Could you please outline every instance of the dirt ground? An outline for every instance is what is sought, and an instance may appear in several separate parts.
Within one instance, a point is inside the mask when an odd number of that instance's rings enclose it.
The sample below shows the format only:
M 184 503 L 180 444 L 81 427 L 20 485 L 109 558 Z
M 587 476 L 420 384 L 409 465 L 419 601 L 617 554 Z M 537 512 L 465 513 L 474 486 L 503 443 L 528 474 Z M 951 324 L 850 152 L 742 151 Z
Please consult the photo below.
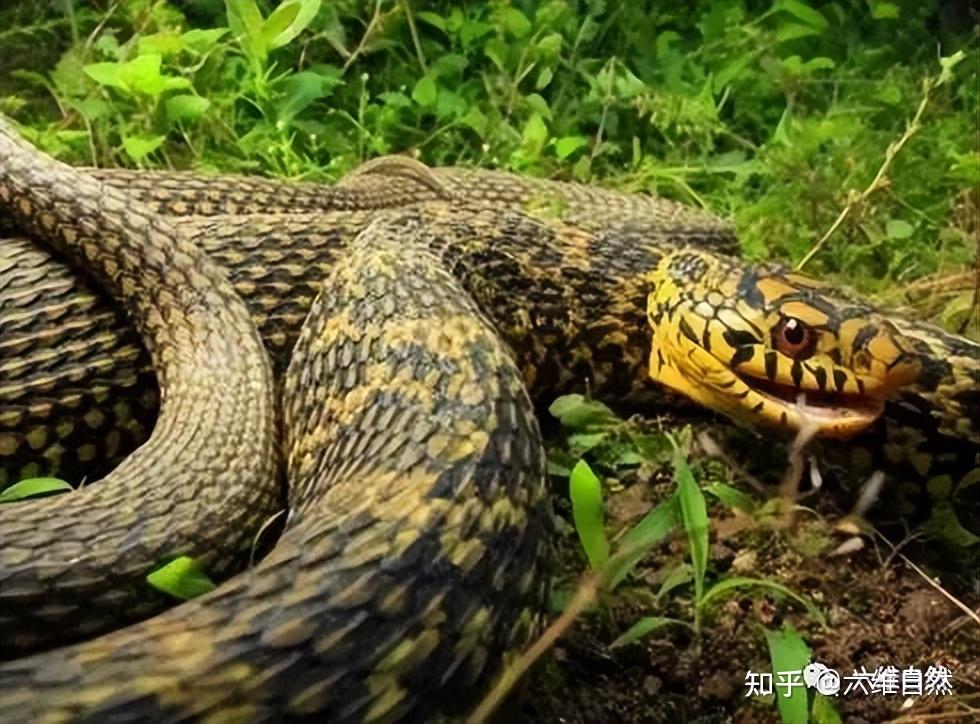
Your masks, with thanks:
M 635 643 L 613 649 L 608 645 L 641 616 L 658 615 L 692 621 L 691 586 L 680 587 L 657 603 L 653 600 L 667 572 L 689 555 L 683 532 L 677 533 L 649 556 L 632 577 L 586 616 L 582 617 L 533 672 L 516 716 L 521 724 L 536 722 L 780 722 L 773 698 L 746 697 L 745 673 L 772 671 L 764 632 L 791 623 L 813 650 L 813 658 L 847 676 L 864 666 L 870 672 L 881 666 L 926 668 L 940 663 L 952 672 L 953 695 L 912 697 L 855 693 L 834 696 L 833 705 L 842 721 L 855 724 L 885 722 L 980 722 L 980 626 L 911 564 L 938 576 L 938 583 L 973 611 L 980 610 L 975 558 L 925 542 L 860 538 L 834 529 L 844 514 L 833 491 L 806 502 L 814 511 L 767 521 L 738 515 L 719 505 L 712 506 L 709 581 L 733 574 L 774 580 L 813 601 L 827 618 L 825 629 L 797 603 L 758 590 L 738 589 L 714 608 L 699 637 L 681 625 L 664 628 Z M 625 524 L 670 492 L 670 481 L 638 482 L 607 499 L 607 514 Z M 560 545 L 561 575 L 556 591 L 573 589 L 585 563 L 571 530 Z M 840 545 L 862 547 L 834 555 Z

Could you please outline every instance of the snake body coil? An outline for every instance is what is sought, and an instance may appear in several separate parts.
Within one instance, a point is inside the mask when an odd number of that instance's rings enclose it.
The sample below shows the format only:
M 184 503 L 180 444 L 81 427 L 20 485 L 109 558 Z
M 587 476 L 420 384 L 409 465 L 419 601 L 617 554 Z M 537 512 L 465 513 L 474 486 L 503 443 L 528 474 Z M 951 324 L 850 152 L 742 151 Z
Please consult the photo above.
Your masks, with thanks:
M 962 440 L 964 381 L 977 373 L 970 344 L 923 326 L 894 322 L 778 269 L 738 274 L 735 262 L 714 256 L 732 237 L 722 223 L 675 205 L 497 174 L 428 169 L 388 161 L 370 166 L 333 190 L 305 187 L 279 195 L 271 182 L 206 182 L 162 173 L 144 185 L 136 177 L 102 172 L 105 188 L 121 185 L 165 220 L 175 244 L 195 242 L 227 270 L 284 372 L 284 447 L 290 484 L 289 521 L 273 553 L 207 596 L 101 638 L 0 666 L 0 718 L 4 721 L 112 721 L 419 720 L 470 700 L 499 668 L 501 654 L 522 646 L 539 626 L 550 516 L 534 403 L 580 387 L 586 379 L 595 395 L 620 400 L 646 392 L 651 372 L 676 385 L 679 355 L 696 356 L 723 389 L 745 384 L 744 405 L 717 405 L 738 418 L 754 410 L 793 426 L 786 397 L 808 393 L 829 421 L 880 403 L 892 442 L 909 428 L 902 407 L 918 403 L 923 439 Z M 94 291 L 22 239 L 0 261 L 0 329 L 12 330 L 17 357 L 0 365 L 0 399 L 7 394 L 19 419 L 0 422 L 13 453 L 32 447 L 29 435 L 13 437 L 28 419 L 44 431 L 34 463 L 86 464 L 77 451 L 104 431 L 119 432 L 132 409 L 76 438 L 74 427 L 59 439 L 57 424 L 78 424 L 87 412 L 125 405 L 151 389 L 140 348 Z M 16 211 L 29 186 L 44 187 L 33 154 L 0 178 L 0 204 L 22 224 L 38 216 Z M 778 343 L 786 319 L 805 320 L 818 339 L 807 357 Z M 207 495 L 224 472 L 199 466 L 188 494 Z M 152 440 L 164 432 L 172 379 L 163 373 L 164 406 Z M 179 331 L 198 322 L 174 313 L 166 320 Z M 693 277 L 691 294 L 664 291 Z M 158 484 L 157 498 L 181 494 Z M 46 239 L 51 232 L 43 223 L 32 230 Z M 83 526 L 89 512 L 68 513 Z M 6 144 L 28 155 L 8 132 Z M 150 341 L 154 366 L 163 352 Z M 957 349 L 943 368 L 938 357 Z M 45 620 L 61 625 L 54 608 Z M 79 390 L 98 381 L 89 397 Z

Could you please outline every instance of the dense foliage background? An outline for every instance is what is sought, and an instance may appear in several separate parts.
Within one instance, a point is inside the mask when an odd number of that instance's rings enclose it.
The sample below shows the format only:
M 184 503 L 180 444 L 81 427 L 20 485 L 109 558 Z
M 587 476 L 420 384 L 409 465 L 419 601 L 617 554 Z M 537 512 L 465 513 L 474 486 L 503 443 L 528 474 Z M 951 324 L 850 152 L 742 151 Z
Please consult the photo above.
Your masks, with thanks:
M 977 142 L 978 66 L 976 11 L 962 0 L 710 0 L 688 3 L 587 0 L 526 0 L 460 3 L 377 0 L 259 2 L 248 0 L 123 0 L 16 2 L 0 12 L 0 110 L 33 127 L 36 142 L 69 162 L 103 165 L 197 167 L 329 179 L 380 153 L 412 153 L 433 164 L 473 164 L 601 183 L 676 197 L 734 219 L 747 256 L 799 262 L 854 194 L 867 188 L 924 99 L 926 78 L 933 81 L 917 130 L 886 170 L 884 184 L 859 204 L 809 267 L 813 273 L 846 273 L 849 282 L 893 305 L 909 303 L 953 329 L 966 329 L 974 306 L 979 163 Z

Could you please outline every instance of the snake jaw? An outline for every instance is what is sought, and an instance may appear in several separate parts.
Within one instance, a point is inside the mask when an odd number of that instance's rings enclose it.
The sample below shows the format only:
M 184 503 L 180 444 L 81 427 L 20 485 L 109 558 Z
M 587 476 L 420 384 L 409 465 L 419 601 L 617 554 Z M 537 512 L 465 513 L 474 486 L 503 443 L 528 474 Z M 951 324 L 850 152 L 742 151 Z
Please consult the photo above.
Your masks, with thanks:
M 749 269 L 737 263 L 685 249 L 665 256 L 648 279 L 654 287 L 648 299 L 648 317 L 654 334 L 648 373 L 652 379 L 750 427 L 772 428 L 792 433 L 805 429 L 820 437 L 846 439 L 867 428 L 881 415 L 887 397 L 918 379 L 922 369 L 898 330 L 872 310 L 823 293 L 816 281 L 764 268 Z

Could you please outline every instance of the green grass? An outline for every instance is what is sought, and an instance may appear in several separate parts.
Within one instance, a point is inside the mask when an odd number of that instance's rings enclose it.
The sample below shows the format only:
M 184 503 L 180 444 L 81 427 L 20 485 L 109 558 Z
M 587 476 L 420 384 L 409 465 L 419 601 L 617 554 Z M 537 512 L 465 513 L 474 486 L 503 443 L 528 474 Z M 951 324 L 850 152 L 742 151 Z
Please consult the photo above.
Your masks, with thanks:
M 0 109 L 27 125 L 36 144 L 73 163 L 219 169 L 332 180 L 366 159 L 385 153 L 410 153 L 429 163 L 490 165 L 535 175 L 573 178 L 675 197 L 734 219 L 747 257 L 799 261 L 831 224 L 853 191 L 866 189 L 922 99 L 924 79 L 940 76 L 940 56 L 963 50 L 966 58 L 931 96 L 919 129 L 890 166 L 886 184 L 857 208 L 807 269 L 834 276 L 894 303 L 913 302 L 951 328 L 961 328 L 973 309 L 972 286 L 963 274 L 975 259 L 973 238 L 980 171 L 975 126 L 980 60 L 976 35 L 943 26 L 937 2 L 861 0 L 838 2 L 719 0 L 689 4 L 539 1 L 470 3 L 357 2 L 194 0 L 178 3 L 124 0 L 107 13 L 99 3 L 50 3 L 46 12 L 0 11 L 8 77 L 0 82 Z M 893 291 L 923 277 L 908 294 Z

